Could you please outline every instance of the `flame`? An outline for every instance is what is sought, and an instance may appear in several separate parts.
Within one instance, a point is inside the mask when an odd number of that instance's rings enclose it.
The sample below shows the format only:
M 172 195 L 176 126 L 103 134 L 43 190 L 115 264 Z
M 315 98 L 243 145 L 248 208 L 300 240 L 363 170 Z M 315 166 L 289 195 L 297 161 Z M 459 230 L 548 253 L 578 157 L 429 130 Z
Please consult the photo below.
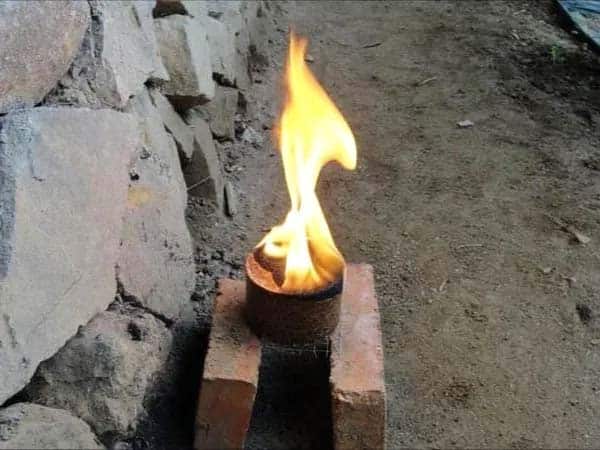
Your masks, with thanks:
M 356 145 L 351 129 L 340 112 L 312 74 L 304 61 L 308 41 L 291 33 L 286 68 L 286 100 L 279 124 L 279 144 L 283 161 L 286 182 L 291 202 L 291 208 L 283 224 L 274 227 L 257 246 L 258 250 L 271 259 L 285 262 L 284 280 L 281 289 L 288 292 L 308 292 L 324 287 L 342 276 L 345 265 L 343 257 L 335 245 L 315 191 L 321 167 L 334 160 L 351 171 L 356 167 Z

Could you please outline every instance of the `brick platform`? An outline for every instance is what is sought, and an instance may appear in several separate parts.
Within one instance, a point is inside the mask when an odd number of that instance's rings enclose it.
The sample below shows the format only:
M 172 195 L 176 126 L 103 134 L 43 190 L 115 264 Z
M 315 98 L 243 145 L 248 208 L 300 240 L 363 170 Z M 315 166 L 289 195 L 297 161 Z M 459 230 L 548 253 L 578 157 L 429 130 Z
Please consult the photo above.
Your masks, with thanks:
M 331 337 L 330 372 L 330 382 L 334 446 L 336 450 L 384 450 L 385 444 L 386 407 L 383 355 L 379 310 L 374 286 L 373 269 L 368 265 L 352 264 L 348 266 L 341 302 L 341 313 L 339 325 Z M 219 292 L 215 304 L 209 346 L 205 362 L 203 380 L 200 394 L 196 424 L 195 450 L 242 449 L 250 422 L 257 389 L 261 351 L 261 345 L 257 337 L 250 331 L 244 319 L 245 283 L 241 281 L 219 280 Z
M 243 308 L 245 301 L 245 282 L 224 279 L 219 281 L 219 293 L 215 302 L 209 346 L 205 361 L 203 378 L 199 400 L 196 422 L 196 432 L 194 448 L 198 450 L 231 449 L 242 449 L 251 418 L 257 388 L 261 351 L 260 342 L 249 329 L 243 317 Z
M 385 448 L 385 431 L 386 409 L 383 356 L 379 310 L 374 285 L 373 270 L 370 265 L 351 264 L 347 268 L 347 272 L 341 303 L 341 315 L 339 325 L 331 340 L 332 349 L 330 358 L 331 368 L 330 378 L 332 407 L 334 446 L 336 450 L 380 450 Z

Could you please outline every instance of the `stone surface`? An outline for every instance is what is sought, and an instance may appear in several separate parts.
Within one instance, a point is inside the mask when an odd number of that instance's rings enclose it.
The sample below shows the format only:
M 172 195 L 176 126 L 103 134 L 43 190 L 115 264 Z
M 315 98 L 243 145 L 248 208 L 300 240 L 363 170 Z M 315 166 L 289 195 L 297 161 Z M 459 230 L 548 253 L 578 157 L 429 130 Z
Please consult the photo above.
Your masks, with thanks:
M 39 102 L 56 84 L 61 77 L 65 74 L 78 51 L 90 19 L 89 8 L 86 2 L 72 1 L 32 2 L 14 2 L 0 2 L 0 113 L 4 113 L 14 108 L 31 106 Z
M 235 136 L 234 118 L 238 108 L 238 103 L 239 93 L 236 89 L 227 87 L 217 86 L 214 99 L 210 103 L 200 106 L 194 108 L 184 117 L 188 123 L 192 120 L 190 118 L 195 113 L 207 121 L 214 136 L 219 139 L 233 140 Z
M 209 16 L 205 16 L 200 19 L 207 32 L 210 51 L 213 76 L 221 85 L 234 86 L 237 84 L 237 57 L 235 39 L 235 34 L 230 31 L 225 24 Z
M 269 43 L 269 33 L 273 27 L 270 21 L 270 8 L 273 6 L 268 2 L 257 1 L 253 2 L 244 2 L 241 11 L 242 16 L 246 22 L 248 31 L 249 51 L 249 57 L 254 63 L 258 63 L 264 65 L 268 64 L 270 44 Z
M 138 68 L 151 66 L 151 70 L 150 77 L 156 82 L 163 82 L 169 79 L 168 73 L 164 65 L 159 51 L 158 44 L 154 30 L 154 26 L 153 13 L 154 3 L 150 1 L 138 1 L 132 0 L 136 22 L 144 33 L 140 36 L 137 32 L 135 34 L 138 40 L 137 45 L 141 53 L 137 55 L 137 59 L 129 60 L 128 64 L 136 64 Z M 135 86 L 136 91 L 140 89 Z
M 90 3 L 92 14 L 92 23 L 86 33 L 82 47 L 67 75 L 60 82 L 57 88 L 48 98 L 48 103 L 75 104 L 96 107 L 109 106 L 119 108 L 124 107 L 131 97 L 142 90 L 147 80 L 163 81 L 169 78 L 159 54 L 154 30 L 152 14 L 153 4 L 149 2 L 95 0 Z
M 154 89 L 149 90 L 153 104 L 158 110 L 162 118 L 165 128 L 171 135 L 175 141 L 177 148 L 182 159 L 186 160 L 190 160 L 194 151 L 194 136 L 192 131 L 173 107 L 167 98 L 158 91 Z
M 264 143 L 263 136 L 258 131 L 254 130 L 251 126 L 247 126 L 244 130 L 241 136 L 241 141 L 246 144 L 250 144 L 257 148 L 258 148 Z
M 98 441 L 88 425 L 82 420 L 73 416 L 66 411 L 29 403 L 18 403 L 0 410 L 0 449 L 12 450 L 17 449 L 104 449 L 103 445 Z
M 130 97 L 138 93 L 144 88 L 144 82 L 150 78 L 167 79 L 168 75 L 160 57 L 153 27 L 152 6 L 150 2 L 114 1 L 103 0 L 92 3 L 94 16 L 102 28 L 94 39 L 102 39 L 101 65 L 109 72 L 109 78 L 113 81 L 117 101 L 114 106 L 121 107 L 125 105 Z
M 214 82 L 212 78 L 211 58 L 206 31 L 200 22 L 190 17 L 179 15 L 172 15 L 166 17 L 155 19 L 155 30 L 162 60 L 171 79 L 162 86 L 162 91 L 168 96 L 177 109 L 182 111 L 196 105 L 204 103 L 212 99 L 215 93 Z
M 143 420 L 146 414 L 144 403 L 167 358 L 171 343 L 171 335 L 163 323 L 150 314 L 136 308 L 128 308 L 126 315 L 117 310 L 111 310 L 100 313 L 74 336 L 55 356 L 41 364 L 25 394 L 33 401 L 51 407 L 67 409 L 86 421 L 105 442 L 131 435 L 139 421 Z
M 226 182 L 224 191 L 225 195 L 226 208 L 226 212 L 228 216 L 232 217 L 237 214 L 238 208 L 238 196 L 236 190 L 231 182 Z
M 84 324 L 113 301 L 116 289 L 114 265 L 117 259 L 121 222 L 127 199 L 127 164 L 139 142 L 137 124 L 131 116 L 116 111 L 42 107 L 3 117 L 0 130 L 0 404 L 25 386 L 38 364 L 52 355 Z
M 234 70 L 236 81 L 236 86 L 241 89 L 247 89 L 250 84 L 250 80 L 248 62 L 248 54 L 250 43 L 250 36 L 246 21 L 243 13 L 248 8 L 254 8 L 254 2 L 244 2 L 235 0 L 229 1 L 207 0 L 208 15 L 218 20 L 224 24 L 230 35 L 234 36 L 235 51 Z M 246 3 L 250 4 L 247 7 Z
M 248 329 L 243 316 L 243 308 L 245 300 L 245 282 L 224 279 L 219 281 L 219 291 L 215 304 L 208 351 L 205 359 L 203 379 L 200 394 L 196 424 L 195 449 L 231 448 L 242 449 L 249 425 L 257 387 L 261 352 L 261 346 L 258 338 Z
M 144 306 L 171 319 L 176 319 L 189 302 L 195 278 L 192 241 L 185 220 L 185 210 L 187 203 L 186 189 L 175 144 L 163 125 L 163 118 L 153 104 L 149 92 L 145 91 L 131 102 L 131 110 L 138 117 L 143 134 L 143 145 L 135 156 L 131 170 L 132 176 L 129 188 L 127 206 L 123 226 L 117 272 L 119 280 L 126 294 L 134 297 Z
M 194 134 L 194 152 L 190 161 L 184 165 L 184 175 L 188 190 L 188 194 L 192 196 L 206 198 L 214 202 L 221 210 L 223 206 L 223 190 L 224 182 L 220 163 L 210 129 L 208 123 L 197 114 L 192 113 L 187 116 L 188 123 Z
M 385 449 L 385 429 L 386 407 L 383 354 L 379 310 L 374 285 L 373 270 L 370 265 L 351 264 L 347 268 L 344 290 L 342 296 L 341 316 L 338 328 L 332 337 L 330 358 L 331 364 L 330 381 L 331 389 L 334 445 L 337 450 Z

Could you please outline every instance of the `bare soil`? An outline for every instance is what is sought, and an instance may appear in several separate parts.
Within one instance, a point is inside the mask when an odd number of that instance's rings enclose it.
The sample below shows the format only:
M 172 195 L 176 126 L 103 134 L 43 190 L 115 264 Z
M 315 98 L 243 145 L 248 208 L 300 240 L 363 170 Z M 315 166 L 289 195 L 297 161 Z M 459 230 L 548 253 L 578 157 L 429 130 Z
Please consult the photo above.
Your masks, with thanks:
M 600 145 L 600 64 L 597 56 L 560 24 L 551 2 L 445 2 L 413 1 L 389 2 L 324 2 L 276 3 L 279 31 L 272 39 L 271 62 L 254 73 L 259 82 L 248 96 L 248 124 L 265 136 L 264 144 L 227 143 L 220 156 L 241 196 L 239 211 L 232 219 L 221 217 L 205 206 L 191 202 L 188 218 L 198 245 L 199 280 L 196 298 L 201 316 L 208 320 L 216 276 L 241 277 L 243 257 L 271 226 L 283 218 L 288 205 L 280 158 L 268 138 L 281 99 L 279 84 L 288 25 L 309 38 L 314 71 L 347 118 L 358 142 L 359 162 L 355 173 L 331 165 L 322 174 L 318 191 L 336 241 L 349 261 L 369 262 L 375 266 L 384 337 L 386 381 L 388 400 L 388 447 L 479 448 L 598 448 L 600 444 Z M 318 424 L 328 424 L 327 405 L 310 400 L 314 376 L 296 369 L 275 370 L 267 357 L 259 401 L 261 416 L 254 420 L 249 448 L 329 448 L 330 439 Z M 581 244 L 566 229 L 569 225 L 592 240 Z M 288 375 L 294 389 L 278 387 L 276 379 Z M 469 128 L 458 128 L 457 122 L 467 119 L 475 124 Z M 296 414 L 286 414 L 287 403 L 296 403 Z M 325 383 L 326 370 L 315 370 Z

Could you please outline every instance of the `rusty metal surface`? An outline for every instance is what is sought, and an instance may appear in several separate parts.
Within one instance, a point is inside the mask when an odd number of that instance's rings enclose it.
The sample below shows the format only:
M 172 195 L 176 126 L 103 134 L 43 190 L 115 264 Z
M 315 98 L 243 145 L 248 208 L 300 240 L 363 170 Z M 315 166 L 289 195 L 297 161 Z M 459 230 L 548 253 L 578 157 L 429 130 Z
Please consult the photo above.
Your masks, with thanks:
M 284 344 L 309 343 L 321 340 L 329 336 L 337 325 L 339 319 L 342 279 L 323 290 L 309 295 L 292 295 L 284 293 L 274 288 L 268 272 L 260 267 L 252 252 L 246 259 L 246 317 L 252 329 L 259 337 Z

